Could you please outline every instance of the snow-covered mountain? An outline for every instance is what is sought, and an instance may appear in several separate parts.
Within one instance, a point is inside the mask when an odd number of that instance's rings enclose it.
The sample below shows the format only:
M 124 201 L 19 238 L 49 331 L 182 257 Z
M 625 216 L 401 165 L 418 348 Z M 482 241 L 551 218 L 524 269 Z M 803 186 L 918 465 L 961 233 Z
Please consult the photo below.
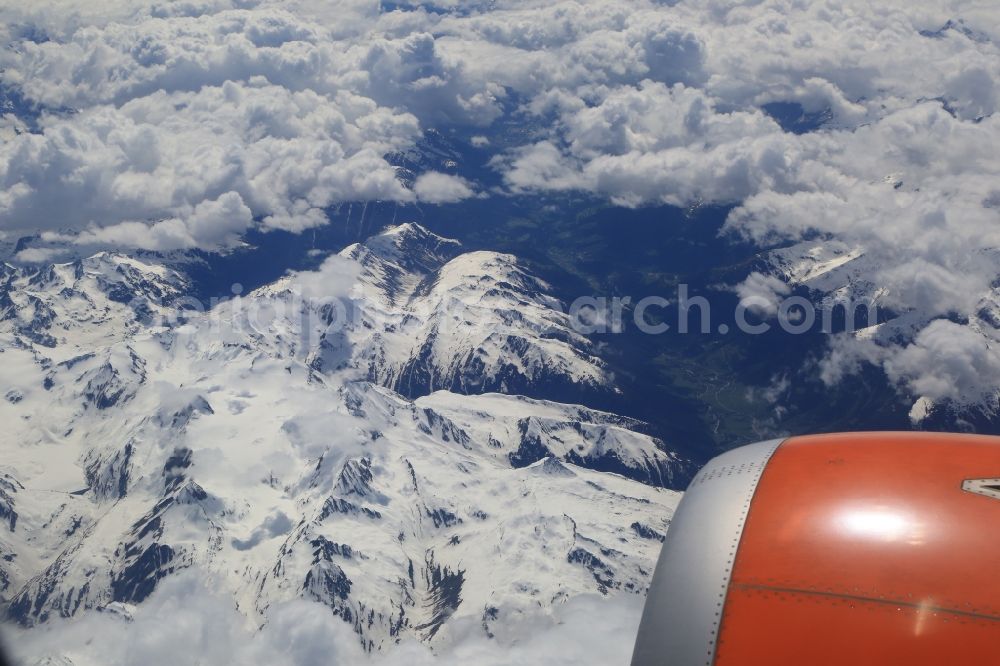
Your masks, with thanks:
M 614 391 L 613 381 L 587 338 L 575 332 L 557 300 L 547 294 L 548 285 L 527 272 L 513 256 L 491 252 L 460 252 L 456 243 L 438 237 L 417 225 L 404 224 L 366 242 L 347 248 L 341 255 L 360 264 L 362 326 L 369 330 L 373 322 L 381 320 L 374 335 L 365 335 L 356 358 L 367 365 L 369 379 L 413 398 L 441 389 L 465 393 L 496 392 L 519 393 Z
M 879 366 L 910 402 L 910 421 L 917 426 L 933 425 L 937 416 L 945 428 L 975 429 L 976 420 L 994 418 L 1000 409 L 1000 393 L 990 375 L 1000 364 L 996 354 L 1000 321 L 1000 288 L 995 281 L 986 291 L 969 290 L 959 302 L 947 290 L 962 291 L 957 285 L 964 278 L 960 266 L 950 273 L 928 268 L 925 274 L 899 285 L 897 280 L 879 279 L 890 264 L 886 258 L 834 239 L 821 239 L 802 242 L 764 254 L 765 272 L 790 286 L 805 289 L 817 307 L 817 325 L 837 334 L 822 366 L 822 377 L 831 383 L 868 363 Z M 995 265 L 1000 257 L 995 249 L 969 255 L 968 262 Z
M 258 625 L 266 623 L 270 606 L 297 597 L 319 601 L 352 627 L 366 650 L 382 650 L 404 636 L 436 644 L 448 643 L 452 618 L 473 618 L 485 634 L 501 639 L 523 623 L 580 593 L 637 594 L 644 591 L 678 494 L 670 489 L 684 463 L 636 420 L 544 398 L 615 391 L 613 379 L 587 338 L 576 333 L 546 284 L 509 255 L 471 251 L 415 225 L 401 225 L 330 257 L 316 272 L 298 273 L 203 311 L 184 300 L 190 285 L 182 269 L 149 259 L 105 253 L 77 262 L 30 270 L 4 266 L 0 298 L 0 344 L 7 380 L 0 412 L 5 427 L 0 442 L 0 594 L 9 620 L 28 626 L 98 608 L 126 618 L 165 578 L 188 568 L 203 570 Z

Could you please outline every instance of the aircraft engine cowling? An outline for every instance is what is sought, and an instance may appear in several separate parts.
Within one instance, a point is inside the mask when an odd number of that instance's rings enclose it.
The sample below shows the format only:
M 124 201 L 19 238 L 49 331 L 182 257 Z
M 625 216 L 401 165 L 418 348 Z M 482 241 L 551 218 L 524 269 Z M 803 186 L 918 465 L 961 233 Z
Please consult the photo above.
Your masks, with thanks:
M 692 481 L 669 528 L 649 592 L 634 652 L 632 666 L 767 666 L 1000 664 L 1000 437 L 927 433 L 857 433 L 800 437 L 764 442 L 732 450 L 710 461 Z

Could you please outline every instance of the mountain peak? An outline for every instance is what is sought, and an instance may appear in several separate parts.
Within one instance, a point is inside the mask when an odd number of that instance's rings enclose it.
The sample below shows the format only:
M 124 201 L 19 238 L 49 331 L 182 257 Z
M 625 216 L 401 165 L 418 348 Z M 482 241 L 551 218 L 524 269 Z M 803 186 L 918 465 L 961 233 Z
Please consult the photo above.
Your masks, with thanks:
M 441 237 L 417 223 L 408 222 L 389 228 L 359 244 L 364 250 L 384 260 L 398 265 L 411 272 L 428 273 L 438 268 L 461 251 L 461 243 L 455 240 Z M 348 248 L 345 253 L 352 249 Z

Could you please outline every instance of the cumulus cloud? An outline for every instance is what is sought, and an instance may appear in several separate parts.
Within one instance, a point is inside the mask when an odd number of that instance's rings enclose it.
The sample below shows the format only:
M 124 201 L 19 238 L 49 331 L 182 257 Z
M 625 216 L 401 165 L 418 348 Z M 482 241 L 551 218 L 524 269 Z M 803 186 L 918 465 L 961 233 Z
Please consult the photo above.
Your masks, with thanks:
M 777 314 L 781 298 L 790 294 L 790 288 L 786 283 L 772 276 L 762 274 L 758 272 L 754 272 L 734 289 L 740 299 L 741 304 L 751 311 L 760 314 L 773 315 Z
M 967 327 L 945 320 L 935 320 L 922 329 L 913 342 L 891 356 L 884 365 L 890 377 L 907 386 L 914 395 L 934 401 L 953 400 L 963 404 L 985 401 L 996 410 L 998 391 L 995 378 L 1000 376 L 1000 354 L 996 353 L 996 340 L 990 340 Z
M 181 248 L 198 248 L 209 249 L 233 245 L 252 224 L 252 213 L 238 193 L 230 191 L 215 200 L 206 200 L 196 204 L 185 217 L 175 217 L 151 223 L 125 221 L 104 226 L 90 225 L 80 234 L 64 238 L 82 245 L 107 245 L 158 250 L 169 250 Z M 42 236 L 54 240 L 60 237 L 56 234 Z
M 583 190 L 601 193 L 620 204 L 668 203 L 682 206 L 699 201 L 737 201 L 786 180 L 795 158 L 791 144 L 775 122 L 758 109 L 719 114 L 715 101 L 702 91 L 677 84 L 672 86 L 647 80 L 635 86 L 613 88 L 597 105 L 573 104 L 562 115 L 561 135 L 514 151 L 506 165 L 505 177 L 515 189 Z
M 337 201 L 364 199 L 408 200 L 413 198 L 381 155 L 405 144 L 418 133 L 417 120 L 410 115 L 378 107 L 373 101 L 343 91 L 331 99 L 311 91 L 295 92 L 257 80 L 243 84 L 230 82 L 192 92 L 157 92 L 117 107 L 100 105 L 67 118 L 48 118 L 39 134 L 22 134 L 7 143 L 0 159 L 0 180 L 7 190 L 0 202 L 0 216 L 8 227 L 84 231 L 79 241 L 162 249 L 200 247 L 206 249 L 229 245 L 258 218 L 265 227 L 299 230 L 323 223 L 322 209 Z
M 259 631 L 225 599 L 214 594 L 211 580 L 198 572 L 188 571 L 166 578 L 139 608 L 116 604 L 104 612 L 89 612 L 74 621 L 56 620 L 31 630 L 11 630 L 5 636 L 16 657 L 27 664 L 61 663 L 68 658 L 74 666 L 123 666 L 135 664 L 285 664 L 289 666 L 403 666 L 479 664 L 497 666 L 515 663 L 563 664 L 596 663 L 627 663 L 638 626 L 642 600 L 637 597 L 582 596 L 566 602 L 550 615 L 540 612 L 533 622 L 525 624 L 521 635 L 504 642 L 488 638 L 477 622 L 455 631 L 455 641 L 435 651 L 409 640 L 381 654 L 366 654 L 351 627 L 320 603 L 302 600 L 273 605 Z
M 420 133 L 419 121 L 412 114 L 384 106 L 358 91 L 366 86 L 343 87 L 336 78 L 348 75 L 333 65 L 335 52 L 329 31 L 281 10 L 264 9 L 223 11 L 208 17 L 141 18 L 137 21 L 78 27 L 61 40 L 32 41 L 24 38 L 3 54 L 4 85 L 14 86 L 41 108 L 79 110 L 42 114 L 37 134 L 24 132 L 5 138 L 0 160 L 0 220 L 7 229 L 83 231 L 77 241 L 164 250 L 197 247 L 208 249 L 229 246 L 257 220 L 264 227 L 296 231 L 326 222 L 323 209 L 337 201 L 381 199 L 407 201 L 414 198 L 382 155 L 409 145 Z
M 454 203 L 475 195 L 473 190 L 465 179 L 458 176 L 436 172 L 429 172 L 420 175 L 415 182 L 413 188 L 420 201 L 433 204 L 442 203 Z
M 42 229 L 78 235 L 76 242 L 164 250 L 196 247 L 211 249 L 232 245 L 252 225 L 296 231 L 325 223 L 324 208 L 339 200 L 414 200 L 383 156 L 412 144 L 423 128 L 438 126 L 488 126 L 516 106 L 509 93 L 524 101 L 556 89 L 637 81 L 694 82 L 703 80 L 703 45 L 690 30 L 659 14 L 651 3 L 627 11 L 608 2 L 562 3 L 548 9 L 517 2 L 467 7 L 469 11 L 425 3 L 405 3 L 405 10 L 379 11 L 374 3 L 338 3 L 336 7 L 304 0 L 280 7 L 266 0 L 251 3 L 202 0 L 197 2 L 88 5 L 75 2 L 67 14 L 45 11 L 45 6 L 0 8 L 7 25 L 0 83 L 23 96 L 34 111 L 37 132 L 7 131 L 0 169 L 0 226 L 21 233 Z M 454 202 L 473 194 L 473 184 L 429 173 L 418 181 L 418 196 L 428 203 Z M 229 211 L 213 217 L 208 211 L 212 203 Z

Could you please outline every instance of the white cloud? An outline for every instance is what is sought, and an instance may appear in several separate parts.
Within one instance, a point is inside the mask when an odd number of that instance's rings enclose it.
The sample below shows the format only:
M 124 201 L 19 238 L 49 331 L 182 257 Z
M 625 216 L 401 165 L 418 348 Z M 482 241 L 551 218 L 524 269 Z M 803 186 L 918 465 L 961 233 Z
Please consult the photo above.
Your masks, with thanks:
M 752 312 L 769 315 L 777 314 L 781 298 L 790 294 L 790 288 L 786 283 L 772 276 L 764 275 L 758 272 L 754 272 L 740 284 L 736 286 L 735 290 L 743 305 Z
M 467 180 L 458 176 L 436 172 L 428 172 L 420 175 L 416 180 L 413 188 L 420 201 L 433 204 L 458 202 L 476 195 Z
M 51 262 L 55 260 L 63 254 L 63 250 L 55 248 L 31 248 L 29 247 L 15 254 L 16 261 L 27 263 L 38 263 L 38 264 Z
M 201 17 L 151 18 L 138 12 L 132 21 L 70 28 L 63 39 L 37 43 L 24 39 L 3 53 L 4 83 L 19 87 L 29 99 L 52 108 L 73 107 L 79 113 L 42 116 L 40 133 L 4 137 L 0 176 L 6 194 L 0 199 L 0 225 L 12 229 L 86 230 L 79 241 L 161 249 L 197 247 L 209 249 L 231 244 L 257 220 L 266 228 L 298 230 L 325 223 L 323 208 L 338 201 L 381 199 L 406 201 L 413 198 L 382 155 L 408 146 L 420 133 L 415 116 L 379 104 L 363 94 L 364 85 L 343 86 L 337 77 L 352 78 L 328 29 L 273 8 L 221 12 Z
M 997 349 L 997 341 L 988 339 L 967 327 L 945 320 L 935 320 L 920 331 L 913 343 L 906 346 L 884 363 L 889 377 L 907 386 L 912 394 L 936 402 L 949 399 L 963 404 L 985 402 L 996 412 L 998 392 L 996 379 L 1000 374 L 1000 354 Z
M 716 102 L 699 90 L 677 84 L 671 87 L 659 82 L 643 81 L 637 87 L 623 86 L 608 90 L 598 105 L 586 105 L 582 100 L 563 112 L 560 141 L 549 139 L 516 151 L 509 160 L 505 176 L 515 189 L 574 189 L 598 192 L 625 206 L 663 202 L 682 206 L 700 200 L 737 201 L 781 182 L 794 166 L 793 143 L 782 133 L 776 123 L 757 110 L 721 113 L 715 109 Z
M 886 356 L 887 351 L 870 341 L 859 341 L 847 335 L 842 334 L 833 337 L 827 355 L 820 361 L 820 379 L 826 384 L 832 386 L 842 381 L 847 375 L 859 373 L 865 364 L 878 365 Z
M 70 240 L 81 245 L 108 245 L 159 250 L 226 247 L 236 243 L 238 239 L 252 224 L 252 214 L 238 193 L 230 191 L 215 200 L 205 200 L 194 206 L 184 218 L 176 217 L 147 224 L 142 222 L 126 221 L 101 227 L 92 225 Z
M 192 570 L 163 579 L 152 596 L 137 608 L 124 608 L 127 620 L 120 613 L 90 612 L 75 620 L 56 620 L 31 630 L 10 629 L 5 635 L 15 657 L 27 664 L 46 663 L 45 659 L 69 658 L 74 666 L 180 665 L 197 664 L 284 664 L 290 666 L 404 666 L 479 664 L 485 666 L 527 663 L 567 666 L 582 663 L 625 663 L 631 653 L 641 611 L 642 598 L 624 596 L 605 598 L 596 595 L 577 597 L 556 608 L 552 615 L 541 611 L 520 626 L 520 633 L 503 642 L 487 638 L 477 621 L 455 629 L 453 642 L 434 651 L 409 640 L 381 654 L 365 654 L 350 625 L 332 614 L 329 608 L 316 602 L 297 600 L 272 606 L 259 632 L 225 599 L 214 594 L 212 582 Z
M 408 200 L 412 197 L 381 154 L 405 145 L 418 134 L 417 119 L 379 107 L 370 100 L 343 91 L 329 98 L 310 91 L 295 92 L 257 80 L 244 84 L 230 82 L 192 92 L 157 92 L 118 107 L 98 106 L 71 117 L 46 119 L 41 134 L 23 134 L 8 142 L 0 162 L 0 181 L 10 190 L 0 205 L 0 219 L 12 228 L 86 229 L 82 241 L 164 249 L 195 247 L 210 248 L 229 245 L 259 217 L 265 227 L 299 230 L 325 222 L 321 209 L 337 201 L 367 199 Z

